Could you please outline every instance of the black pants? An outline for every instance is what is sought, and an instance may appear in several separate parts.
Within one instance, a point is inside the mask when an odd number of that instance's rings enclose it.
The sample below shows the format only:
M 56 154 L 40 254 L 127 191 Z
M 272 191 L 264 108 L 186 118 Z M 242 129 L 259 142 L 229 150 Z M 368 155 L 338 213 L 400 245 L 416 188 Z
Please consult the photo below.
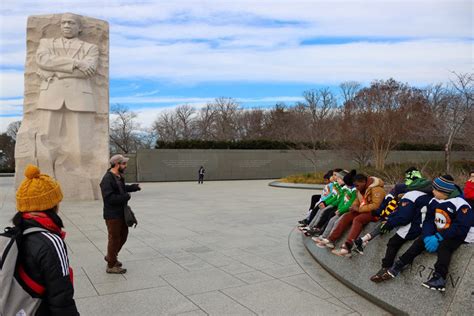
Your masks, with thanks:
M 308 209 L 314 209 L 314 206 L 315 208 L 317 202 L 320 200 L 321 196 L 321 195 L 317 194 L 319 195 L 312 195 L 311 199 L 310 208 Z
M 316 224 L 316 228 L 323 230 L 326 226 L 329 220 L 334 216 L 337 209 L 337 208 L 333 206 L 327 211 L 323 213 L 317 225 Z
M 200 173 L 198 180 L 198 184 L 202 184 L 203 183 L 204 175 L 201 175 Z
M 402 246 L 407 240 L 401 237 L 397 234 L 394 235 L 394 236 L 390 238 L 387 244 L 387 247 L 386 251 L 385 256 L 382 260 L 382 267 L 385 268 L 390 268 L 393 264 L 397 254 L 399 250 Z M 370 233 L 372 237 L 373 239 L 373 237 L 372 233 Z
M 311 198 L 310 209 L 310 213 L 307 219 L 309 224 L 312 220 L 313 220 L 319 210 L 320 210 L 317 203 L 320 199 L 321 195 L 313 195 Z
M 457 248 L 464 242 L 462 241 L 452 239 L 448 239 L 442 241 L 439 246 L 437 252 L 437 260 L 434 266 L 436 272 L 444 278 L 447 276 L 448 270 L 452 255 Z M 416 256 L 422 253 L 425 249 L 424 241 L 422 236 L 418 237 L 410 247 L 399 259 L 405 264 L 411 264 Z

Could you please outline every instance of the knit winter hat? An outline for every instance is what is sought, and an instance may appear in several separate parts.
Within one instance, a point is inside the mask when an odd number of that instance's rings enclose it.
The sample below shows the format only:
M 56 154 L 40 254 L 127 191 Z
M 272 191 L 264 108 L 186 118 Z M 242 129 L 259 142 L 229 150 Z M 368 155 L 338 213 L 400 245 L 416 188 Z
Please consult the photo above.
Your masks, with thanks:
M 435 190 L 448 194 L 452 193 L 455 189 L 454 179 L 449 175 L 444 175 L 434 179 L 432 185 Z
M 351 170 L 350 172 L 346 174 L 343 178 L 344 183 L 348 186 L 352 187 L 354 183 L 354 177 L 356 174 L 356 170 Z
M 350 172 L 346 170 L 342 170 L 338 172 L 336 172 L 336 177 L 340 178 L 341 179 L 342 179 Z
M 415 167 L 409 167 L 405 172 L 405 184 L 408 185 L 412 184 L 414 180 L 418 179 L 423 177 L 420 171 Z
M 16 207 L 19 212 L 23 212 L 42 211 L 50 209 L 59 204 L 63 197 L 63 195 L 59 184 L 56 180 L 45 174 L 41 174 L 39 167 L 32 165 L 28 165 L 26 168 L 24 173 L 26 177 L 20 185 L 16 193 Z

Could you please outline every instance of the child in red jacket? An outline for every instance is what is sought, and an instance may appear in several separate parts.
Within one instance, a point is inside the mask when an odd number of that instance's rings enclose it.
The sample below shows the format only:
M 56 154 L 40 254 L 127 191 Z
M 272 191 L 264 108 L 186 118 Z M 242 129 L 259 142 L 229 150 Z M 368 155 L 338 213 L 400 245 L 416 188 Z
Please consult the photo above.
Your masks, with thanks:
M 466 181 L 464 189 L 464 198 L 468 201 L 471 206 L 472 207 L 473 207 L 474 201 L 474 171 L 473 169 L 470 173 L 470 178 Z

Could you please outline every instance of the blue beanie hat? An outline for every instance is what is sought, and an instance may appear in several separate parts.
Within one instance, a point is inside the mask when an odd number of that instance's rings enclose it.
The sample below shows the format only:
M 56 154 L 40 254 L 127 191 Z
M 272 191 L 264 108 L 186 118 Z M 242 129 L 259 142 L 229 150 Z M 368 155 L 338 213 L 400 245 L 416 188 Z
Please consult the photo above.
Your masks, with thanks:
M 448 194 L 452 193 L 455 189 L 454 179 L 449 175 L 444 175 L 434 179 L 432 185 L 433 185 L 433 189 L 435 189 L 438 191 Z

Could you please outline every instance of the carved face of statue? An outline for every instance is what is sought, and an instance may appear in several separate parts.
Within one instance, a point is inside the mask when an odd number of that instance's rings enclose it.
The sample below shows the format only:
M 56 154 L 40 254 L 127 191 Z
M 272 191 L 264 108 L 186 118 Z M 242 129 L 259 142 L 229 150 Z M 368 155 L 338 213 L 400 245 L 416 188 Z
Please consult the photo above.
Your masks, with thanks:
M 61 30 L 63 37 L 70 39 L 70 38 L 74 38 L 78 36 L 81 30 L 81 25 L 80 21 L 78 17 L 71 14 L 64 14 L 61 19 Z

